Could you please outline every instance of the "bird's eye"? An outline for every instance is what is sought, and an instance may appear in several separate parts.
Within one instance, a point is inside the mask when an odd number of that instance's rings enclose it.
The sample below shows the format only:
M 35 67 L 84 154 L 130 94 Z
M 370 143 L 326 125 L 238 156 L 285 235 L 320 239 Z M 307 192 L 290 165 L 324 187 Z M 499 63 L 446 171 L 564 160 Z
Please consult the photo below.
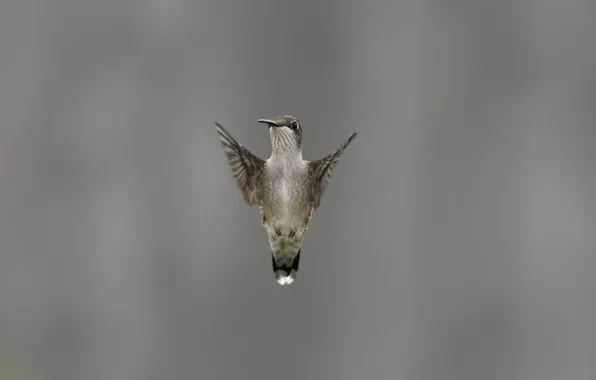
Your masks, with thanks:
M 298 128 L 298 124 L 296 123 L 292 123 L 294 124 L 290 124 L 290 128 L 293 130 L 299 129 Z

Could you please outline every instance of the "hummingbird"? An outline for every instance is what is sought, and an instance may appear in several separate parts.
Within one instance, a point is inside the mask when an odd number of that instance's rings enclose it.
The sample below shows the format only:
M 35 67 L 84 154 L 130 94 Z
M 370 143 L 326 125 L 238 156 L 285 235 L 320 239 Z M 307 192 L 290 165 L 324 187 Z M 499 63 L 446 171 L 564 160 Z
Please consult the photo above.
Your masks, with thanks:
M 304 160 L 302 154 L 303 130 L 301 124 L 295 116 L 285 115 L 257 121 L 268 126 L 271 144 L 271 156 L 266 160 L 259 158 L 242 145 L 219 123 L 215 122 L 217 131 L 235 181 L 248 205 L 258 207 L 262 225 L 268 234 L 273 271 L 278 285 L 289 285 L 294 282 L 299 266 L 302 243 L 314 210 L 320 206 L 321 198 L 329 184 L 331 175 L 344 151 L 358 134 L 353 132 L 346 141 L 337 149 L 323 158 L 311 161 Z

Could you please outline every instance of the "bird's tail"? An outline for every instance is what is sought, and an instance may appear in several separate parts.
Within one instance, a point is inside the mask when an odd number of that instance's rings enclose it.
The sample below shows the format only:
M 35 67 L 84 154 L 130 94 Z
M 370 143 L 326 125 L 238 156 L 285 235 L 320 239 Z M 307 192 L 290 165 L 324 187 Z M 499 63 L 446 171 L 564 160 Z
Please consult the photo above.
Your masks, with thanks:
M 283 286 L 292 284 L 296 277 L 299 266 L 301 250 L 297 250 L 299 251 L 294 255 L 290 255 L 274 254 L 272 251 L 272 265 L 276 280 L 279 284 Z

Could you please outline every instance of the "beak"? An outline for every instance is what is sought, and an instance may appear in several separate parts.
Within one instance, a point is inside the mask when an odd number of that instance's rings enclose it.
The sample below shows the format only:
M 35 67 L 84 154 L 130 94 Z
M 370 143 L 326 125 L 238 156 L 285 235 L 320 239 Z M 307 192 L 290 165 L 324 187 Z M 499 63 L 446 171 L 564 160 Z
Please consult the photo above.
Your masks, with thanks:
M 260 123 L 264 123 L 270 126 L 280 127 L 278 126 L 280 125 L 276 122 L 272 120 L 266 119 L 258 119 L 259 124 Z

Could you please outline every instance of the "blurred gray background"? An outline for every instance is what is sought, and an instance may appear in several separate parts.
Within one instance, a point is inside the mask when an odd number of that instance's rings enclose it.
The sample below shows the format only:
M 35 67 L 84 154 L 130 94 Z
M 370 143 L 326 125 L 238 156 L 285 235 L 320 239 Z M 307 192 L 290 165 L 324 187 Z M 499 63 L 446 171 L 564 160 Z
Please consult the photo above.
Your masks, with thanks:
M 596 2 L 588 0 L 374 0 L 368 1 L 212 0 L 5 0 L 0 3 L 0 380 L 326 379 L 468 380 L 590 380 L 596 378 Z M 269 246 L 256 209 L 244 205 L 216 136 L 213 121 L 220 121 L 240 142 L 264 158 L 270 153 L 268 134 L 255 119 L 284 114 L 298 115 L 305 128 L 305 158 L 319 158 L 339 146 L 354 131 L 361 133 L 342 158 L 305 240 L 300 274 L 292 287 L 278 287 L 271 271 Z

